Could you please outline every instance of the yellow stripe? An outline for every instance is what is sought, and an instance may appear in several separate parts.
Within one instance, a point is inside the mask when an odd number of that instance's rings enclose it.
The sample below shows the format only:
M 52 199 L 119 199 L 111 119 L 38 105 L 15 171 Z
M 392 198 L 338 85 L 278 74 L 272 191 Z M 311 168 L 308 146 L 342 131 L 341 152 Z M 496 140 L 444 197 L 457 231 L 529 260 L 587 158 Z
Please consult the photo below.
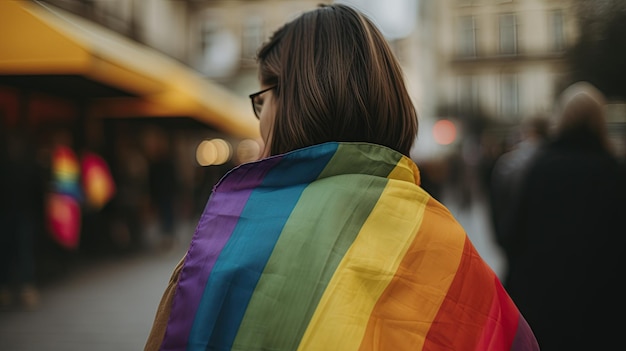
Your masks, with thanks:
M 408 182 L 412 182 L 416 184 L 420 184 L 420 178 L 419 171 L 417 167 L 413 161 L 406 157 L 402 157 L 396 166 L 389 175 L 388 178 L 395 179 L 404 180 Z
M 359 351 L 378 349 L 383 350 L 422 350 L 425 339 L 437 317 L 455 278 L 464 253 L 466 237 L 463 229 L 446 208 L 434 199 L 429 198 L 417 235 L 405 255 L 395 276 L 382 296 L 372 313 L 375 317 L 369 321 L 369 325 Z M 449 314 L 445 318 L 455 318 Z M 436 323 L 443 322 L 439 318 Z M 438 328 L 443 328 L 439 323 Z
M 315 312 L 299 346 L 298 350 L 336 350 L 349 351 L 358 349 L 368 323 L 372 311 L 378 299 L 394 276 L 402 259 L 420 226 L 428 196 L 414 185 L 411 175 L 411 182 L 401 181 L 391 179 L 383 192 L 381 198 L 366 221 L 355 241 L 344 257 L 328 286 Z M 401 162 L 391 174 L 405 173 L 402 169 L 408 167 L 408 161 Z

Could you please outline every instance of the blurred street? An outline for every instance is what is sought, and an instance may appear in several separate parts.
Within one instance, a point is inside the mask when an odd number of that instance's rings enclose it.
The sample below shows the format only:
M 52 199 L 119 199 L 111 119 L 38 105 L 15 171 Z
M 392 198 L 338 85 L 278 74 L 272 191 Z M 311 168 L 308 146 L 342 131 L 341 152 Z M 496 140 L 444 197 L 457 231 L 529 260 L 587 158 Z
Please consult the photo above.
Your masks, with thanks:
M 442 201 L 464 228 L 473 244 L 486 262 L 501 279 L 506 271 L 506 259 L 500 249 L 495 242 L 493 238 L 493 230 L 490 221 L 491 221 L 489 211 L 483 194 L 476 194 L 472 203 L 468 208 L 463 208 L 457 204 L 451 196 L 444 191 Z
M 0 33 L 0 69 L 0 269 L 0 351 L 143 350 L 160 299 L 175 266 L 185 253 L 212 187 L 233 167 L 259 158 L 265 145 L 248 96 L 260 88 L 257 51 L 273 32 L 297 14 L 325 3 L 345 2 L 360 8 L 379 24 L 401 66 L 411 98 L 419 103 L 420 134 L 410 155 L 420 167 L 422 186 L 451 211 L 488 265 L 502 279 L 507 270 L 506 258 L 495 242 L 489 202 L 493 167 L 500 156 L 526 142 L 522 123 L 535 114 L 545 114 L 550 123 L 556 122 L 559 94 L 574 81 L 589 81 L 605 94 L 607 140 L 621 163 L 626 164 L 626 38 L 626 1 L 550 0 L 480 2 L 475 1 L 403 0 L 386 2 L 327 0 L 218 1 L 0 0 Z M 38 306 L 28 309 L 27 291 L 36 293 L 39 289 Z M 22 292 L 11 299 L 10 289 Z
M 158 302 L 174 267 L 186 250 L 188 241 L 193 233 L 193 227 L 182 226 L 178 228 L 178 243 L 171 250 L 160 250 L 157 245 L 145 252 L 123 257 L 111 257 L 87 262 L 62 280 L 43 287 L 41 291 L 41 303 L 37 309 L 30 311 L 16 308 L 0 312 L 0 351 L 30 351 L 39 350 L 56 351 L 141 350 L 149 333 Z
M 64 279 L 44 287 L 41 292 L 41 305 L 35 310 L 30 311 L 15 309 L 0 312 L 0 350 L 7 351 L 79 351 L 88 350 L 92 351 L 107 350 L 128 351 L 141 350 L 148 335 L 156 308 L 173 268 L 184 253 L 195 228 L 195 223 L 189 223 L 177 229 L 178 243 L 174 248 L 166 251 L 160 250 L 156 242 L 157 236 L 152 229 L 153 247 L 148 251 L 125 257 L 112 257 L 87 262 Z M 465 209 L 455 203 L 453 195 L 444 190 L 442 200 L 464 227 L 473 243 L 496 273 L 500 275 L 506 266 L 502 256 L 492 240 L 487 211 L 480 195 L 474 196 L 472 205 Z

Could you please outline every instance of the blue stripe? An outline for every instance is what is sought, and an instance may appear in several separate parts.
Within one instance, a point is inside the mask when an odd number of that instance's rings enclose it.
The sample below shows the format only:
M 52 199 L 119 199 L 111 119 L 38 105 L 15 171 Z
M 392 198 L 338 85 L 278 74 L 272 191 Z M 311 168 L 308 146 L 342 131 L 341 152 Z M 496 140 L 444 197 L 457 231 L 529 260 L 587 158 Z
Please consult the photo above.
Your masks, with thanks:
M 299 150 L 296 157 L 286 153 L 282 161 L 270 170 L 260 186 L 252 192 L 230 239 L 226 244 L 219 257 L 207 282 L 191 331 L 187 350 L 230 350 L 252 295 L 283 228 L 289 216 L 307 185 L 318 177 L 333 156 L 338 147 L 338 143 L 328 143 L 312 148 Z M 290 186 L 284 187 L 286 181 Z

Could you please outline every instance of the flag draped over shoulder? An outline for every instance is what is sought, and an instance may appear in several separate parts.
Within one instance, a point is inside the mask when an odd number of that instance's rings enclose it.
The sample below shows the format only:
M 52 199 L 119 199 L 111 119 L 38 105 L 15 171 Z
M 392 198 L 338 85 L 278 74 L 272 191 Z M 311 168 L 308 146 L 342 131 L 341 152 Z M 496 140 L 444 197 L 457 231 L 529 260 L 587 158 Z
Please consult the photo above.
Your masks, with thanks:
M 164 333 L 151 333 L 162 350 L 538 350 L 532 332 L 492 271 L 480 257 L 463 230 L 447 209 L 419 187 L 419 171 L 411 159 L 385 147 L 364 143 L 325 143 L 236 167 L 217 184 L 201 217 L 187 253 L 171 282 L 173 293 L 156 319 L 163 319 Z

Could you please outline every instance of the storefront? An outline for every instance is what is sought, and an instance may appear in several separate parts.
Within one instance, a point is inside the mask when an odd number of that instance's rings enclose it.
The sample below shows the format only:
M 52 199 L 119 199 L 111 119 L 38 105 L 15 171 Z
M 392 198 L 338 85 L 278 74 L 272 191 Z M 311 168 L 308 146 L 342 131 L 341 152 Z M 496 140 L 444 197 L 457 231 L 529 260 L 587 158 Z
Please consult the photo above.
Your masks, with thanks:
M 85 151 L 96 153 L 106 161 L 115 180 L 125 172 L 119 165 L 129 161 L 121 158 L 134 152 L 150 166 L 152 152 L 161 152 L 164 144 L 168 147 L 167 155 L 174 161 L 181 183 L 188 186 L 179 190 L 183 198 L 192 196 L 200 173 L 211 173 L 216 179 L 225 169 L 199 167 L 195 162 L 194 147 L 206 138 L 223 138 L 235 145 L 240 141 L 259 138 L 258 123 L 251 110 L 248 101 L 205 79 L 179 62 L 67 12 L 38 2 L 22 1 L 0 1 L 0 130 L 3 137 L 15 132 L 25 135 L 34 143 L 39 160 L 50 173 L 52 148 L 61 144 L 74 151 L 79 161 Z M 87 209 L 82 202 L 80 250 L 90 239 L 92 247 L 116 246 L 129 238 L 118 237 L 122 231 L 110 229 L 118 224 L 103 215 L 108 211 L 120 212 L 105 206 Z M 99 223 L 107 221 L 106 234 L 85 233 L 86 228 L 103 228 Z M 129 184 L 117 184 L 114 202 Z M 181 204 L 182 212 L 193 213 L 188 204 Z M 144 216 L 142 208 L 137 208 L 137 215 Z M 136 205 L 141 207 L 143 199 L 138 197 Z

